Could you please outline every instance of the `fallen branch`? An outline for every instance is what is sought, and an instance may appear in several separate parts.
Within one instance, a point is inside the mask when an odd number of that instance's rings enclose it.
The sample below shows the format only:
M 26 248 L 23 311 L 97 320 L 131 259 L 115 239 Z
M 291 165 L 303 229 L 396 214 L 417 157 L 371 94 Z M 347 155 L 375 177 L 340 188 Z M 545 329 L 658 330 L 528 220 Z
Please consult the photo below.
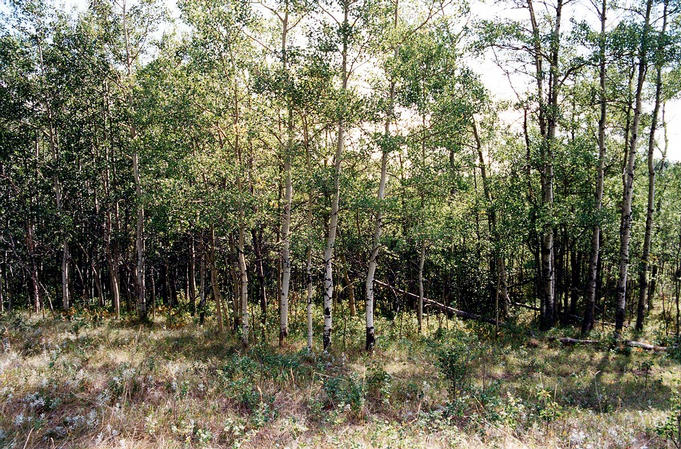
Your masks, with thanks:
M 648 343 L 630 340 L 624 340 L 620 342 L 626 346 L 640 348 L 645 350 L 654 351 L 666 351 L 668 347 L 654 345 Z M 567 337 L 552 337 L 548 340 L 557 341 L 563 344 L 569 345 L 576 344 L 600 344 L 604 342 L 600 340 L 586 339 L 578 339 Z
M 541 309 L 535 306 L 517 302 L 514 301 L 510 303 L 515 306 L 535 311 L 541 311 Z M 610 322 L 601 320 L 594 320 L 595 322 L 603 325 L 615 327 L 615 323 Z M 568 317 L 574 320 L 580 321 L 584 318 L 580 316 L 572 314 L 567 314 Z M 626 324 L 623 326 L 628 327 Z
M 669 348 L 663 346 L 659 346 L 642 342 L 627 340 L 623 341 L 627 346 L 640 348 L 642 349 L 656 351 L 665 351 Z
M 452 313 L 457 316 L 464 319 L 470 319 L 489 323 L 494 325 L 507 326 L 506 322 L 499 321 L 476 314 L 460 310 L 446 305 L 434 300 L 423 297 L 423 302 L 444 311 Z M 391 289 L 402 294 L 419 299 L 418 295 L 409 292 L 392 286 L 379 280 L 373 281 L 377 284 Z
M 446 305 L 434 300 L 424 297 L 423 300 L 426 303 L 443 311 L 452 313 L 461 318 L 479 321 L 501 326 L 508 326 L 507 323 L 489 318 L 473 313 L 463 311 Z M 651 351 L 666 351 L 668 347 L 654 345 L 648 343 L 630 340 L 624 340 L 620 342 L 626 346 L 639 348 Z M 600 340 L 586 339 L 578 339 L 567 337 L 550 337 L 549 340 L 556 341 L 566 345 L 579 344 L 599 344 L 604 342 Z M 398 292 L 405 295 L 418 299 L 419 295 L 394 287 L 387 283 L 377 280 L 373 280 L 377 284 L 389 288 L 394 292 Z
M 526 304 L 513 301 L 514 302 L 511 302 L 512 305 L 524 308 L 535 311 L 540 311 L 540 308 L 538 307 Z
M 570 345 L 571 344 L 597 344 L 601 342 L 600 340 L 584 339 L 578 339 L 567 337 L 550 337 L 549 340 L 554 341 L 558 341 L 561 343 Z

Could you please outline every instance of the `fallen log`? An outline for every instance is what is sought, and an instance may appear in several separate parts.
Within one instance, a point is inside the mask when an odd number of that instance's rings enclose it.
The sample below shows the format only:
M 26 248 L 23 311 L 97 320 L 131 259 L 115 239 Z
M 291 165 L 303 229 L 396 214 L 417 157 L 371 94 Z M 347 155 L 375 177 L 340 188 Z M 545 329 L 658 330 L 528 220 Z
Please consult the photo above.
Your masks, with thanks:
M 669 348 L 663 346 L 659 346 L 642 342 L 627 340 L 623 342 L 627 345 L 627 346 L 641 348 L 642 349 L 656 351 L 665 351 Z
M 428 304 L 441 310 L 447 312 L 449 312 L 461 318 L 479 321 L 501 326 L 508 326 L 505 322 L 481 316 L 477 314 L 464 311 L 446 305 L 434 300 L 423 297 L 424 304 Z M 377 284 L 389 288 L 394 291 L 417 299 L 420 297 L 413 293 L 394 287 L 387 283 L 377 280 L 373 280 Z
M 559 341 L 560 343 L 567 344 L 596 344 L 600 343 L 600 340 L 586 339 L 578 339 L 567 337 L 550 337 L 549 340 L 554 341 Z
M 507 323 L 490 318 L 484 317 L 480 315 L 460 310 L 431 299 L 423 297 L 424 304 L 429 304 L 443 311 L 452 313 L 457 316 L 464 319 L 471 319 L 505 327 L 508 327 Z M 566 345 L 575 344 L 595 344 L 604 343 L 600 340 L 586 339 L 578 339 L 567 337 L 550 337 L 549 340 L 556 341 Z M 666 351 L 668 347 L 653 345 L 648 343 L 630 340 L 624 340 L 620 342 L 627 346 L 639 348 L 652 351 Z M 394 287 L 387 283 L 378 280 L 374 280 L 375 283 L 381 286 L 389 288 L 393 291 L 418 299 L 419 295 Z
M 535 311 L 539 311 L 541 310 L 539 307 L 526 304 L 513 301 L 513 302 L 510 303 L 514 306 L 520 307 Z
M 563 344 L 569 345 L 576 344 L 599 344 L 604 342 L 600 340 L 586 339 L 579 339 L 567 337 L 552 337 L 548 339 L 552 341 L 557 341 Z M 654 345 L 648 343 L 630 340 L 624 340 L 620 342 L 626 346 L 640 348 L 645 350 L 654 351 L 666 351 L 668 347 Z
M 517 302 L 513 301 L 515 302 L 511 302 L 512 305 L 530 310 L 537 311 L 542 311 L 539 307 Z M 610 322 L 601 320 L 594 320 L 594 322 L 600 324 L 614 327 L 615 323 Z M 580 316 L 572 314 L 567 314 L 568 317 L 574 320 L 580 321 L 584 318 Z M 629 327 L 625 323 L 624 327 Z

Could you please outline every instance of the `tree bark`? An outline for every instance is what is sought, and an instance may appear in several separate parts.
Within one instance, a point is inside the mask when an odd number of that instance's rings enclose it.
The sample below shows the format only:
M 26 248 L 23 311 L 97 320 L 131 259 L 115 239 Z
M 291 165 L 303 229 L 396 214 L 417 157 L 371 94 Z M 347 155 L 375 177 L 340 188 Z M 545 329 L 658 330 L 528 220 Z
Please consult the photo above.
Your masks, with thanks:
M 199 305 L 199 320 L 200 326 L 204 324 L 206 312 L 206 287 L 205 283 L 206 279 L 206 254 L 203 230 L 200 235 L 199 251 L 200 251 L 199 286 L 199 294 L 200 298 Z
M 350 277 L 349 266 L 345 255 L 341 253 L 341 261 L 343 268 L 343 275 L 345 283 L 345 287 L 343 288 L 347 290 L 348 298 L 348 308 L 350 316 L 356 316 L 356 305 L 354 288 L 354 284 Z
M 195 239 L 194 235 L 192 233 L 191 237 L 190 248 L 190 256 L 188 274 L 188 294 L 190 303 L 191 313 L 193 317 L 196 313 L 196 299 L 197 295 L 196 274 L 196 262 Z
M 306 273 L 307 288 L 306 305 L 307 327 L 307 350 L 311 353 L 313 346 L 313 321 L 312 312 L 314 289 L 312 265 L 312 245 L 311 238 L 308 234 L 307 240 Z M 311 172 L 309 137 L 307 123 L 303 116 L 303 141 L 306 153 L 306 164 L 308 172 Z M 312 192 L 308 192 L 307 205 L 307 223 L 312 230 L 313 224 L 313 197 Z
M 541 42 L 541 34 L 535 14 L 533 0 L 527 0 L 527 4 L 530 15 L 532 30 L 537 89 L 537 97 L 539 101 L 539 125 L 542 138 L 541 151 L 541 168 L 540 173 L 542 193 L 542 206 L 548 210 L 549 216 L 552 214 L 554 194 L 553 189 L 553 149 L 558 121 L 558 96 L 560 83 L 558 69 L 560 42 L 560 31 L 563 0 L 558 0 L 556 7 L 556 12 L 549 50 L 549 81 L 547 97 L 548 101 L 544 101 L 544 89 L 543 85 L 545 77 L 542 65 L 543 52 Z M 544 225 L 541 237 L 541 277 L 543 306 L 542 307 L 542 327 L 551 328 L 555 323 L 555 277 L 554 234 L 553 225 L 549 223 Z
M 216 264 L 216 240 L 214 227 L 211 226 L 210 266 L 211 284 L 214 298 L 216 305 L 216 309 L 218 325 L 218 331 L 222 334 L 224 330 L 223 320 L 222 305 L 223 304 L 221 292 L 220 291 L 218 275 Z
M 492 285 L 490 297 L 494 299 L 495 303 L 499 303 L 501 314 L 506 316 L 510 302 L 506 277 L 506 269 L 504 259 L 502 253 L 498 247 L 501 241 L 497 226 L 496 206 L 494 206 L 487 175 L 487 168 L 482 149 L 482 144 L 475 119 L 471 118 L 473 133 L 475 140 L 483 187 L 483 191 L 487 203 L 486 208 L 488 219 L 488 225 L 493 241 L 493 247 L 490 265 L 493 268 L 494 278 Z
M 418 330 L 419 334 L 422 334 L 423 309 L 424 301 L 424 281 L 423 276 L 424 266 L 426 255 L 426 244 L 424 240 L 421 245 L 418 266 L 418 284 L 419 294 L 417 308 L 417 312 Z
M 26 243 L 29 259 L 29 263 L 34 309 L 35 313 L 39 313 L 41 309 L 41 302 L 39 284 L 38 266 L 37 264 L 35 252 L 34 225 L 33 219 L 29 218 L 26 223 Z
M 600 13 L 600 22 L 601 26 L 599 40 L 599 80 L 600 90 L 599 94 L 600 112 L 598 127 L 598 143 L 599 153 L 596 177 L 595 200 L 595 215 L 594 224 L 592 229 L 591 250 L 589 262 L 586 298 L 586 303 L 581 332 L 585 336 L 593 329 L 594 321 L 594 315 L 597 287 L 598 264 L 600 256 L 600 235 L 601 229 L 600 225 L 604 187 L 604 172 L 606 151 L 605 136 L 607 113 L 606 82 L 606 63 L 605 54 L 606 40 L 607 0 L 602 0 Z
M 652 112 L 650 129 L 648 143 L 647 162 L 648 174 L 648 193 L 646 215 L 646 220 L 643 245 L 639 270 L 639 295 L 637 307 L 637 311 L 636 330 L 642 332 L 647 304 L 647 295 L 648 283 L 647 274 L 649 263 L 652 235 L 653 230 L 655 195 L 655 168 L 654 163 L 655 135 L 658 123 L 658 116 L 661 102 L 662 80 L 662 64 L 658 62 L 655 65 L 656 70 L 655 93 L 654 107 Z M 665 36 L 667 24 L 667 10 L 668 0 L 664 0 L 663 21 L 661 34 L 663 38 Z M 660 41 L 657 50 L 662 51 L 664 44 Z
M 265 339 L 267 319 L 267 296 L 265 279 L 263 259 L 262 234 L 262 230 L 253 229 L 251 233 L 252 235 L 256 267 L 256 274 L 258 283 L 259 301 L 261 313 L 261 318 L 263 337 Z
M 239 301 L 241 313 L 241 342 L 244 347 L 247 347 L 249 343 L 249 323 L 248 300 L 248 279 L 245 255 L 245 234 L 246 230 L 244 196 L 245 192 L 242 177 L 242 171 L 244 167 L 242 155 L 242 149 L 240 145 L 240 135 L 238 126 L 240 119 L 240 113 L 238 97 L 238 87 L 235 81 L 234 90 L 234 131 L 235 135 L 234 146 L 236 152 L 237 162 L 237 173 L 236 177 L 237 189 L 239 193 L 238 210 L 238 229 L 237 252 L 239 275 Z M 290 266 L 289 268 L 289 277 L 290 275 Z
M 133 156 L 133 171 L 135 184 L 136 200 L 136 220 L 135 245 L 137 257 L 136 272 L 137 296 L 137 310 L 138 318 L 143 321 L 147 319 L 146 291 L 145 284 L 145 265 L 144 220 L 144 207 L 142 203 L 142 193 L 139 163 L 139 154 L 136 150 Z
M 381 167 L 378 192 L 377 197 L 377 208 L 375 219 L 371 250 L 365 285 L 365 297 L 366 335 L 365 347 L 367 351 L 372 351 L 375 344 L 374 309 L 374 280 L 377 267 L 377 260 L 380 250 L 380 241 L 382 232 L 383 206 L 387 176 L 387 168 L 389 152 L 392 146 L 390 128 L 394 115 L 395 88 L 396 83 L 392 75 L 390 78 L 388 94 L 388 102 L 384 126 L 384 140 L 381 150 Z M 397 28 L 399 13 L 399 0 L 395 0 L 393 22 L 393 29 Z M 397 57 L 399 48 L 397 45 L 394 49 L 394 56 Z
M 623 176 L 623 182 L 624 186 L 621 213 L 619 263 L 619 270 L 617 284 L 616 321 L 615 335 L 618 339 L 623 328 L 626 312 L 626 299 L 629 259 L 629 248 L 631 235 L 633 187 L 636 150 L 639 133 L 639 127 L 642 105 L 642 96 L 647 67 L 647 55 L 648 39 L 652 6 L 652 0 L 647 0 L 644 27 L 640 42 L 637 84 L 635 96 L 635 104 L 626 164 Z
M 284 208 L 281 227 L 282 246 L 281 251 L 281 268 L 280 317 L 279 345 L 283 346 L 285 340 L 288 335 L 289 305 L 289 289 L 291 274 L 290 241 L 291 208 L 292 202 L 291 155 L 293 148 L 293 137 L 294 126 L 291 100 L 287 98 L 287 115 L 286 122 L 287 134 L 283 157 L 284 161 Z M 282 67 L 283 72 L 287 74 L 288 66 L 287 43 L 289 12 L 288 0 L 285 0 L 285 10 L 281 19 L 282 32 L 281 37 Z
M 323 339 L 323 351 L 328 351 L 331 345 L 332 323 L 333 274 L 333 259 L 338 222 L 340 193 L 340 186 L 341 166 L 345 141 L 345 124 L 343 116 L 345 112 L 343 110 L 337 124 L 337 140 L 334 164 L 334 188 L 330 214 L 327 239 L 324 254 L 324 263 L 325 267 L 323 309 L 324 320 Z M 342 84 L 342 93 L 347 92 L 348 82 L 348 44 L 347 39 L 343 38 L 341 54 L 342 58 L 341 68 Z M 349 3 L 343 3 L 343 27 L 348 28 Z M 348 108 L 344 97 L 341 109 Z

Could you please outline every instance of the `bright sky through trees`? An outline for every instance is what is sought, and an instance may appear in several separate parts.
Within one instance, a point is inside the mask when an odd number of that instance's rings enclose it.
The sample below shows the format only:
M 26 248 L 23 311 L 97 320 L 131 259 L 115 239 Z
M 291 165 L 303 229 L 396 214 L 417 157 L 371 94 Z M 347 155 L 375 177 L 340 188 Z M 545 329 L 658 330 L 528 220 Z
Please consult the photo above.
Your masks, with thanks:
M 520 92 L 525 91 L 527 85 L 531 80 L 512 73 L 509 78 L 494 60 L 493 54 L 486 52 L 484 58 L 474 58 L 472 67 L 481 77 L 484 84 L 498 100 L 516 101 L 515 89 Z M 669 124 L 668 133 L 669 144 L 667 157 L 671 160 L 681 160 L 681 99 L 677 98 L 667 102 L 666 109 L 666 120 Z M 474 0 L 471 4 L 472 20 L 480 19 L 491 20 L 498 17 L 515 18 L 527 13 L 523 9 L 511 8 L 506 4 L 492 1 L 484 2 Z M 574 2 L 572 13 L 577 17 L 581 17 L 592 22 L 596 20 L 593 7 L 582 2 Z M 500 119 L 514 127 L 520 127 L 522 122 L 522 115 L 513 111 L 508 111 L 500 114 Z M 66 0 L 63 4 L 66 9 L 74 8 L 82 12 L 87 6 L 89 0 Z M 175 0 L 165 0 L 168 9 L 173 17 L 180 17 Z M 662 140 L 662 134 L 657 137 L 660 152 L 663 145 Z M 615 16 L 609 19 L 614 20 Z

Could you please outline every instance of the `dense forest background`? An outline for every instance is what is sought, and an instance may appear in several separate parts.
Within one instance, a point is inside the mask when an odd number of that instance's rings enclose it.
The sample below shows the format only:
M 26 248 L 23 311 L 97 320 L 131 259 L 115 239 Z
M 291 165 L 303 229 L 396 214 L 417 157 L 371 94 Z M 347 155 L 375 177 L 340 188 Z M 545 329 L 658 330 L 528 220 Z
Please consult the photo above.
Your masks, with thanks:
M 171 19 L 164 5 L 155 1 L 93 0 L 81 12 L 63 10 L 45 2 L 25 0 L 5 4 L 0 35 L 0 298 L 2 312 L 25 307 L 39 314 L 88 308 L 146 320 L 158 313 L 189 314 L 238 335 L 244 345 L 273 338 L 285 345 L 290 332 L 308 336 L 308 346 L 331 349 L 346 317 L 365 316 L 367 350 L 384 331 L 373 324 L 375 315 L 389 320 L 401 311 L 414 311 L 420 331 L 424 320 L 442 313 L 506 324 L 529 308 L 543 329 L 572 324 L 586 334 L 596 325 L 621 333 L 626 325 L 642 329 L 651 310 L 659 310 L 661 337 L 679 335 L 679 289 L 681 281 L 681 164 L 668 158 L 670 123 L 665 108 L 681 91 L 680 4 L 674 0 L 648 0 L 625 3 L 527 0 L 513 3 L 513 14 L 492 20 L 476 17 L 465 2 L 373 0 L 179 1 L 179 18 Z M 475 66 L 491 58 L 515 84 L 515 101 L 495 101 Z

